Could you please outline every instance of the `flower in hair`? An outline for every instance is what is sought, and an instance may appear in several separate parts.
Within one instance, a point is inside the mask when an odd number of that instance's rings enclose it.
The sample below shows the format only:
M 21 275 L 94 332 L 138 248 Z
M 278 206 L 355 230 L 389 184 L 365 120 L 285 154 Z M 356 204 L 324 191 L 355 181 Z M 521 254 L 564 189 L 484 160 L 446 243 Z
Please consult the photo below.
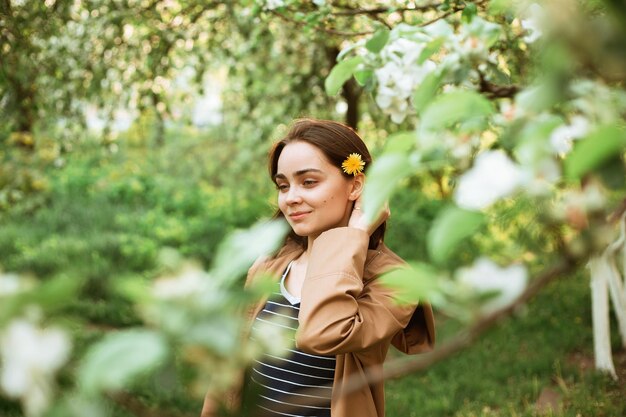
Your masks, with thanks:
M 350 175 L 351 174 L 355 176 L 360 173 L 364 170 L 365 163 L 362 159 L 361 155 L 357 153 L 352 153 L 344 160 L 342 164 L 342 168 L 344 172 Z

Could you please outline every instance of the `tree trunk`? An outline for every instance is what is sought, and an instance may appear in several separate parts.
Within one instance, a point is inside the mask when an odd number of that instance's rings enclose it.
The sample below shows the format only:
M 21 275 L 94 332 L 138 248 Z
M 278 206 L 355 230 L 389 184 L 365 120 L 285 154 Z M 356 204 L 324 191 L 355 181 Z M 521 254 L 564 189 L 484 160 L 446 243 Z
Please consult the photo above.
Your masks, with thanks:
M 344 122 L 355 130 L 357 130 L 358 124 L 360 118 L 359 105 L 359 101 L 362 91 L 353 78 L 350 78 L 342 87 L 341 94 L 347 102 L 347 109 Z M 337 57 L 340 51 L 338 47 L 335 46 L 326 48 L 327 56 L 330 63 L 330 71 L 335 66 Z
M 165 131 L 164 120 L 163 115 L 159 109 L 158 106 L 160 99 L 159 95 L 152 93 L 151 96 L 153 106 L 156 118 L 155 134 L 154 139 L 155 144 L 157 148 L 161 148 L 165 143 Z

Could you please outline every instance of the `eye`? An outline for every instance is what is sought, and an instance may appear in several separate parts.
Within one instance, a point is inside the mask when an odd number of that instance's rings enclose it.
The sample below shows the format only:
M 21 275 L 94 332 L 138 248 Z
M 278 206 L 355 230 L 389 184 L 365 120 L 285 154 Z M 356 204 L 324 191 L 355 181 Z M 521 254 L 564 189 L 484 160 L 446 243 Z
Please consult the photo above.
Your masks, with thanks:
M 288 190 L 289 186 L 288 184 L 281 183 L 276 185 L 277 190 L 284 192 Z
M 303 185 L 306 187 L 310 187 L 315 185 L 317 182 L 316 180 L 308 179 L 307 179 L 303 181 Z

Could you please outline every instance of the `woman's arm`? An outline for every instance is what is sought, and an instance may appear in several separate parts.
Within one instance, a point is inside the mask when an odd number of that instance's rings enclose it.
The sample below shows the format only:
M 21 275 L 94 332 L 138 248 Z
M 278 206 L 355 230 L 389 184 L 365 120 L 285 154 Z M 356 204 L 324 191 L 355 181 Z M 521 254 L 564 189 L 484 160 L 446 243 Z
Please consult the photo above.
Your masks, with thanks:
M 300 323 L 296 338 L 296 343 L 300 349 L 318 354 L 332 355 L 363 350 L 393 336 L 407 325 L 416 307 L 415 305 L 398 305 L 394 300 L 393 291 L 375 280 L 364 286 L 363 279 L 369 239 L 369 234 L 365 231 L 351 227 L 343 227 L 329 230 L 323 233 L 314 241 L 309 261 L 307 273 L 302 290 L 299 319 Z M 402 265 L 390 260 L 388 269 Z

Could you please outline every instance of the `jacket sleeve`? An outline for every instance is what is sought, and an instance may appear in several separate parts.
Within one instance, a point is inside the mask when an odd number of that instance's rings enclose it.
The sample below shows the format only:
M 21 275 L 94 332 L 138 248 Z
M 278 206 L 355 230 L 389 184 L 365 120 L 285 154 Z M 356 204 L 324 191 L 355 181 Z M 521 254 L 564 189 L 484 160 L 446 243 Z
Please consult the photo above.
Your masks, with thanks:
M 394 292 L 374 280 L 365 285 L 363 280 L 369 237 L 366 232 L 353 228 L 344 227 L 332 229 L 321 234 L 313 243 L 306 277 L 302 289 L 298 331 L 296 335 L 296 343 L 300 349 L 316 354 L 331 355 L 361 351 L 392 337 L 407 325 L 416 307 L 415 305 L 398 305 L 394 300 Z

